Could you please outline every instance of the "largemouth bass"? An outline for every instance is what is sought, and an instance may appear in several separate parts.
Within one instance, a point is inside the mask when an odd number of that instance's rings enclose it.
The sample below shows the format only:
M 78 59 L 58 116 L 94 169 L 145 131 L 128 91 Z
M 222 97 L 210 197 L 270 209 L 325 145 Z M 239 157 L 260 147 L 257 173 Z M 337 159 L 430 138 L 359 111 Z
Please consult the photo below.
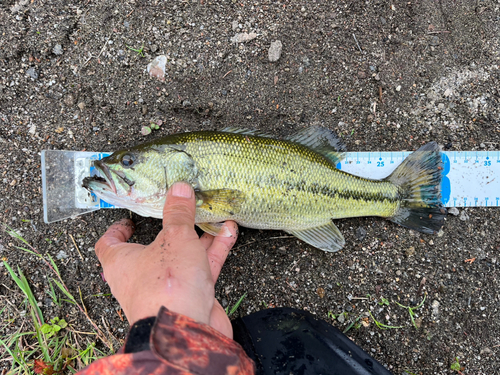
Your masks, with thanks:
M 204 231 L 216 235 L 222 227 L 221 222 L 231 219 L 248 228 L 283 230 L 317 248 L 330 252 L 340 250 L 345 243 L 344 237 L 333 223 L 332 219 L 366 216 L 380 216 L 406 227 L 425 233 L 434 233 L 442 227 L 446 212 L 440 201 L 441 157 L 438 145 L 432 141 L 411 154 L 387 179 L 372 180 L 351 175 L 336 168 L 336 164 L 342 160 L 345 150 L 338 138 L 329 129 L 313 127 L 301 131 L 281 141 L 253 131 L 237 129 L 227 129 L 221 132 L 205 131 L 170 135 L 132 148 L 118 151 L 94 164 L 102 177 L 86 177 L 82 185 L 107 202 L 130 210 L 140 215 L 161 218 L 167 190 L 175 181 L 189 182 L 195 190 L 197 199 L 196 224 Z

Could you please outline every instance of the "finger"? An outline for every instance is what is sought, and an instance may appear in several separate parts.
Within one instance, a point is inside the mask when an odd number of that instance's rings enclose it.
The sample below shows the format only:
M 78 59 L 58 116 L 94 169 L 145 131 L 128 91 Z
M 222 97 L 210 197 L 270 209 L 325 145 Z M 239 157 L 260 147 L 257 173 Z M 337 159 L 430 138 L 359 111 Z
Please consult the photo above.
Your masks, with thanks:
M 207 250 L 207 254 L 214 283 L 216 282 L 219 275 L 222 267 L 226 259 L 229 252 L 233 246 L 237 239 L 238 233 L 238 228 L 237 224 L 233 221 L 227 221 L 223 224 L 230 233 L 231 233 L 231 237 L 219 236 L 214 237 L 212 244 Z
M 123 243 L 127 242 L 134 232 L 135 226 L 133 222 L 129 219 L 123 219 L 111 225 L 105 233 L 98 241 L 96 244 L 95 249 L 96 254 L 99 260 L 114 246 Z
M 215 299 L 210 318 L 209 325 L 216 330 L 220 332 L 226 336 L 232 339 L 233 337 L 233 332 L 231 322 L 224 309 L 219 302 Z
M 208 250 L 212 244 L 214 239 L 214 236 L 207 233 L 204 233 L 200 238 L 200 240 L 205 250 Z
M 193 188 L 189 184 L 182 182 L 177 182 L 171 186 L 167 193 L 166 201 L 163 212 L 163 224 L 164 228 L 168 228 L 170 226 L 188 226 L 194 229 L 195 213 L 195 200 Z

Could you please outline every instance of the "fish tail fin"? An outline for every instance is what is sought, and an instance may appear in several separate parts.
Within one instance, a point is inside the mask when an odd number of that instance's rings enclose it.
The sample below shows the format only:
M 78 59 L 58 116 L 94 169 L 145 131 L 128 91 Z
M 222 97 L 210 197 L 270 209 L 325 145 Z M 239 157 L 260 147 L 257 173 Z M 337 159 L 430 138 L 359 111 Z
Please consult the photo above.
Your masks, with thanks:
M 388 219 L 405 227 L 425 233 L 436 233 L 443 226 L 445 217 L 447 212 L 441 201 L 441 191 L 440 187 L 442 176 L 442 161 L 439 146 L 434 142 L 430 142 L 408 156 L 398 168 L 389 176 L 385 180 L 391 182 L 397 186 L 399 195 L 401 200 L 401 205 L 394 215 Z

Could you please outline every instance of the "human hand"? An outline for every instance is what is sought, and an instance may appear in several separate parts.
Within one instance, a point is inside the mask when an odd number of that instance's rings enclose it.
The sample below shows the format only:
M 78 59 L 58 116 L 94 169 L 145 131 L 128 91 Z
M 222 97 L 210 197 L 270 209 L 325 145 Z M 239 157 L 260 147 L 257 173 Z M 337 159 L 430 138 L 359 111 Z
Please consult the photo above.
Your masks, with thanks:
M 194 228 L 195 214 L 195 197 L 192 187 L 185 183 L 175 183 L 168 191 L 163 213 L 163 229 L 149 246 L 126 242 L 134 232 L 133 222 L 127 218 L 114 223 L 99 240 L 95 247 L 96 254 L 104 270 L 104 276 L 110 287 L 113 294 L 120 304 L 130 324 L 147 317 L 156 316 L 161 306 L 165 306 L 170 310 L 187 316 L 195 320 L 209 325 L 232 339 L 232 328 L 229 318 L 220 304 L 214 297 L 214 286 L 227 255 L 237 239 L 237 223 L 228 220 L 225 224 L 228 231 L 221 231 L 225 236 L 212 236 L 206 233 L 199 238 Z

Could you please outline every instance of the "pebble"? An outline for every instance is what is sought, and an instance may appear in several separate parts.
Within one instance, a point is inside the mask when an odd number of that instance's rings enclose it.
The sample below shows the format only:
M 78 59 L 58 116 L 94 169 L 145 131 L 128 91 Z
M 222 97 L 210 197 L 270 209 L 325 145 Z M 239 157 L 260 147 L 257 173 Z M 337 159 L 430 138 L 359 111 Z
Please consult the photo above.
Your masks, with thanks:
M 240 43 L 248 41 L 255 39 L 258 35 L 259 34 L 253 33 L 238 33 L 229 40 L 233 43 Z
M 62 250 L 60 250 L 58 254 L 56 256 L 57 260 L 58 258 L 59 260 L 68 258 L 68 254 Z
M 343 313 L 342 313 L 337 317 L 337 321 L 340 323 L 344 323 L 345 321 L 345 317 Z
M 64 100 L 63 100 L 65 104 L 69 107 L 73 106 L 75 102 L 75 99 L 73 95 L 71 94 L 69 94 L 65 96 Z
M 435 36 L 433 36 L 429 44 L 432 46 L 436 46 L 440 44 L 439 37 Z
M 57 44 L 53 47 L 52 52 L 56 55 L 61 55 L 63 54 L 63 50 L 61 44 Z
M 33 67 L 29 68 L 26 72 L 32 79 L 36 79 L 38 78 L 38 74 L 37 70 Z
M 85 109 L 85 105 L 86 106 L 84 102 L 80 102 L 79 104 L 78 102 L 78 106 L 81 111 L 83 111 Z
M 273 42 L 272 41 L 268 52 L 268 57 L 270 62 L 274 62 L 278 61 L 281 56 L 282 50 L 282 42 L 279 40 L 277 40 Z
M 362 227 L 358 227 L 356 230 L 356 234 L 355 232 L 356 237 L 359 241 L 363 241 L 366 237 L 367 233 L 366 229 Z
M 183 101 L 182 104 L 183 107 L 187 107 L 191 106 L 191 102 L 190 101 L 186 99 L 186 100 Z
M 396 87 L 396 91 L 399 92 L 401 89 L 401 85 L 399 85 Z
M 145 115 L 148 113 L 148 107 L 145 105 L 143 105 L 142 108 L 142 114 Z
M 463 210 L 459 218 L 462 221 L 466 221 L 470 218 L 469 217 Z
M 148 64 L 147 68 L 147 72 L 148 72 L 150 76 L 158 79 L 161 81 L 165 81 L 165 68 L 167 60 L 167 57 L 164 55 L 158 55 L 152 62 Z
M 439 308 L 440 304 L 439 301 L 435 300 L 434 300 L 431 305 L 432 309 L 432 314 L 435 319 L 439 314 Z
M 225 298 L 224 297 L 221 301 L 222 308 L 223 307 L 227 307 L 228 305 L 228 300 Z
M 459 211 L 456 207 L 452 207 L 448 209 L 448 213 L 454 215 L 454 216 L 458 216 L 460 212 Z
M 409 247 L 405 252 L 408 257 L 413 256 L 415 253 L 415 248 L 413 247 Z
M 320 298 L 324 298 L 325 294 L 325 290 L 323 288 L 319 287 L 317 289 L 317 293 Z

